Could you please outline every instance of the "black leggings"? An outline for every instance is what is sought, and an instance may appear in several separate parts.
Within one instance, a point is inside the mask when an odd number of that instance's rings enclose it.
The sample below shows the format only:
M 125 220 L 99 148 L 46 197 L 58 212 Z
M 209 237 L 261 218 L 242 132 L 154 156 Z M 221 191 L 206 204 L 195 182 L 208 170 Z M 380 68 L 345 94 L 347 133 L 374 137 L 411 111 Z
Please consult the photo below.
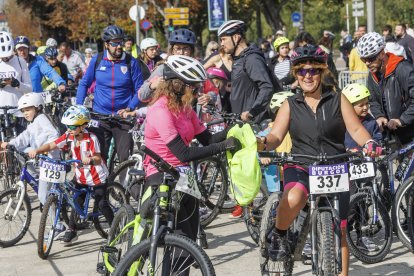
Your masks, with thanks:
M 98 206 L 99 211 L 102 213 L 111 226 L 114 216 L 114 215 L 107 198 L 107 184 L 101 184 L 93 188 L 94 202 L 94 206 Z M 72 210 L 69 220 L 69 229 L 76 231 L 76 211 Z M 83 208 L 83 204 L 85 200 L 86 193 L 82 193 L 75 201 Z M 76 184 L 76 189 L 80 189 L 85 187 L 84 185 Z

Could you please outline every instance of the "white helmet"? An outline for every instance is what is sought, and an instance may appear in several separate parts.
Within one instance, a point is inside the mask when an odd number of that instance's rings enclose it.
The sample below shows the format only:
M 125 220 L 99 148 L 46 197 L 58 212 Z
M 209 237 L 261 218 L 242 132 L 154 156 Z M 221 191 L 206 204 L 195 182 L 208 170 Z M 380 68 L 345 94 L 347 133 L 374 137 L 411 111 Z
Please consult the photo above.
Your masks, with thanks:
M 154 46 L 158 47 L 158 45 L 157 41 L 153 38 L 146 38 L 141 41 L 140 46 L 141 50 L 145 50 L 150 47 L 154 47 Z
M 163 75 L 165 80 L 171 79 L 178 78 L 187 83 L 196 83 L 205 81 L 207 79 L 207 75 L 205 70 L 202 64 L 197 60 L 193 58 L 187 56 L 181 55 L 170 55 L 167 60 L 164 69 Z
M 375 32 L 369 32 L 360 38 L 357 44 L 357 51 L 360 57 L 363 58 L 367 58 L 372 57 L 380 53 L 385 47 L 385 42 L 383 37 L 379 34 Z
M 46 46 L 49 47 L 57 47 L 58 43 L 57 42 L 54 38 L 48 38 L 46 42 Z
M 6 32 L 0 32 L 0 58 L 3 58 L 12 56 L 14 53 L 14 43 L 10 33 Z
M 28 93 L 23 95 L 18 101 L 18 109 L 20 109 L 20 110 L 27 107 L 32 107 L 32 106 L 36 107 L 36 108 L 44 105 L 44 102 L 42 97 L 41 94 L 32 92 L 33 93 Z
M 239 33 L 243 34 L 244 33 L 246 29 L 246 25 L 243 21 L 237 20 L 231 20 L 225 22 L 219 27 L 218 31 L 218 35 L 219 37 L 224 36 L 230 36 L 234 34 Z

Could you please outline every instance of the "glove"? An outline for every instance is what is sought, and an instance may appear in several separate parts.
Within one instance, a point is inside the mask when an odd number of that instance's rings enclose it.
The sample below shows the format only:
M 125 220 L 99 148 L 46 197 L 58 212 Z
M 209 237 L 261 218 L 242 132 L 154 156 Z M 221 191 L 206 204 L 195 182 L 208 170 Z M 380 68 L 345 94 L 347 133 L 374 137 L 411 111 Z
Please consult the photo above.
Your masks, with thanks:
M 243 147 L 242 146 L 240 142 L 237 138 L 233 137 L 230 137 L 224 141 L 225 147 L 225 149 L 230 151 L 233 155 L 239 150 Z
M 365 144 L 363 148 L 364 148 L 364 152 L 366 152 L 369 156 L 373 157 L 381 155 L 382 151 L 382 147 L 376 142 L 373 140 L 368 140 Z
M 13 87 L 19 87 L 20 86 L 20 82 L 16 79 L 13 77 L 12 76 L 11 85 Z
M 7 84 L 2 80 L 4 79 L 0 79 L 0 88 L 4 88 Z

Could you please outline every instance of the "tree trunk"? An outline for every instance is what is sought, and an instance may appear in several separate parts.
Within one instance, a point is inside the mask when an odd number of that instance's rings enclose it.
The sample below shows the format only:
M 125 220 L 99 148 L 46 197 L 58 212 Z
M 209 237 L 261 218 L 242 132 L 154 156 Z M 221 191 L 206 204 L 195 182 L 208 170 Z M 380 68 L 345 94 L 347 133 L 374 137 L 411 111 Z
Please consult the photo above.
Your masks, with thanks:
M 271 28 L 274 34 L 277 30 L 281 30 L 284 24 L 281 17 L 280 13 L 284 5 L 288 4 L 288 0 L 277 1 L 271 0 L 263 0 L 262 3 L 263 10 L 262 10 L 267 22 Z

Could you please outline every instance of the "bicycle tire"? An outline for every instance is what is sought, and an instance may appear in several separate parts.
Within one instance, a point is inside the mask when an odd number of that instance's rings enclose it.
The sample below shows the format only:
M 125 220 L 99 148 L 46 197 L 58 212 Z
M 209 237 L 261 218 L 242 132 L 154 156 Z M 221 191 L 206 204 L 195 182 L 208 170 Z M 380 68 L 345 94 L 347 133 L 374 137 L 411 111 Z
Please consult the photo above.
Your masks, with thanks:
M 118 165 L 109 176 L 108 178 L 108 182 L 111 183 L 116 181 L 119 182 L 116 178 L 118 177 L 121 172 L 128 168 L 133 168 L 135 165 L 137 161 L 138 160 L 126 160 Z
M 203 198 L 200 204 L 205 206 L 211 211 L 204 215 L 200 216 L 200 223 L 202 227 L 206 227 L 216 218 L 220 211 L 224 203 L 227 194 L 228 184 L 228 177 L 225 166 L 220 159 L 214 158 L 208 158 L 210 159 L 201 160 L 197 165 L 197 175 L 200 169 L 200 172 L 207 171 L 207 174 L 210 167 L 208 164 L 212 163 L 214 169 L 209 185 L 204 185 L 204 179 L 208 179 L 208 175 L 203 173 L 201 176 L 201 180 L 198 176 L 199 183 L 200 185 L 199 189 L 202 194 Z M 214 202 L 211 197 L 217 189 L 218 192 L 217 200 Z M 221 176 L 221 186 L 215 185 L 219 177 L 219 173 Z M 199 168 L 202 164 L 206 164 L 204 168 Z
M 414 252 L 412 243 L 413 239 L 409 232 L 409 225 L 407 225 L 408 217 L 408 204 L 411 192 L 412 194 L 414 188 L 413 184 L 414 180 L 414 176 L 411 176 L 399 186 L 395 195 L 391 212 L 393 225 L 396 231 L 397 236 L 404 246 L 408 248 L 412 252 Z M 401 216 L 405 214 L 405 217 Z
M 55 231 L 55 224 L 54 226 L 55 217 L 51 218 L 53 222 L 51 229 L 46 229 L 46 225 L 46 224 L 51 213 L 55 216 L 57 215 L 52 209 L 57 210 L 57 203 L 58 203 L 56 195 L 50 195 L 47 199 L 46 203 L 43 207 L 43 209 L 40 220 L 38 236 L 37 245 L 38 252 L 38 256 L 42 259 L 47 259 L 50 253 L 53 243 Z M 45 231 L 48 230 L 47 236 L 47 240 L 45 240 Z
M 195 275 L 212 276 L 216 275 L 214 269 L 213 265 L 207 254 L 195 242 L 184 236 L 175 234 L 166 234 L 163 239 L 160 243 L 164 249 L 174 246 L 175 250 L 182 252 L 186 250 L 187 254 L 182 256 L 190 255 L 197 263 L 197 269 L 192 270 L 191 275 Z M 146 240 L 130 248 L 130 249 L 118 265 L 113 275 L 118 276 L 127 274 L 129 269 L 135 262 L 143 257 L 147 257 L 149 254 L 151 243 L 150 239 L 146 239 Z M 141 268 L 146 269 L 146 265 L 141 265 Z M 194 274 L 195 270 L 196 271 L 201 273 Z M 155 268 L 162 267 L 156 265 Z M 157 274 L 155 270 L 153 274 Z M 145 272 L 141 275 L 147 274 Z M 192 267 L 191 265 L 185 266 Z M 164 272 L 163 275 L 167 275 Z M 174 252 L 173 250 L 168 250 Z
M 23 210 L 26 215 L 19 215 L 20 211 L 15 218 L 12 218 L 15 208 L 11 208 L 16 205 L 20 198 L 16 198 L 18 193 L 18 189 L 10 189 L 0 193 L 0 230 L 0 247 L 4 248 L 12 246 L 19 242 L 25 235 L 29 228 L 31 221 L 31 215 L 32 211 L 31 207 L 30 200 L 27 194 L 24 195 L 22 203 L 19 210 Z M 1 229 L 11 229 L 12 225 L 15 225 L 17 220 L 20 218 L 22 218 L 22 226 L 19 227 L 19 231 L 13 237 L 9 236 L 5 236 L 3 231 Z M 12 200 L 11 205 L 6 214 L 3 208 L 7 206 L 10 200 Z
M 261 184 L 260 188 L 260 192 L 253 201 L 251 205 L 244 207 L 244 221 L 248 232 L 253 241 L 259 246 L 260 232 L 261 221 L 263 214 L 263 210 L 266 204 L 267 200 L 269 196 L 269 193 L 266 186 Z
M 335 245 L 333 227 L 333 220 L 332 213 L 328 211 L 320 211 L 317 216 L 317 239 L 318 261 L 318 266 L 319 274 L 322 275 L 332 276 L 335 275 L 335 255 L 334 251 Z
M 349 207 L 350 211 L 347 228 L 347 244 L 348 242 L 350 252 L 359 260 L 365 263 L 372 264 L 382 261 L 390 251 L 392 243 L 392 229 L 391 220 L 385 206 L 378 200 L 376 213 L 370 211 L 373 204 L 370 193 L 358 193 L 351 196 Z M 382 245 L 380 250 L 376 250 L 374 254 L 370 254 L 370 250 L 364 250 L 357 244 L 362 242 L 359 236 L 361 232 L 365 232 L 368 235 L 364 236 L 372 240 L 378 240 L 377 235 L 382 229 L 384 230 L 384 244 Z M 382 225 L 372 224 L 372 216 L 374 213 L 382 219 Z
M 127 251 L 131 247 L 133 240 L 134 228 L 130 226 L 130 228 L 122 234 L 124 235 L 120 237 L 120 231 L 124 229 L 125 225 L 134 220 L 135 218 L 135 212 L 131 205 L 126 204 L 121 207 L 116 214 L 113 221 L 109 231 L 108 236 L 107 244 L 112 247 L 116 247 L 119 251 L 116 253 L 103 253 L 108 254 L 107 258 L 108 262 L 105 261 L 105 267 L 108 272 L 112 273 L 118 263 L 118 260 L 122 258 Z M 117 243 L 112 242 L 116 239 L 118 239 Z
M 118 183 L 114 182 L 115 183 L 108 184 L 107 191 L 107 199 L 110 206 L 114 213 L 114 214 L 125 204 L 129 204 L 125 194 L 123 187 Z M 98 233 L 102 238 L 107 239 L 108 237 L 108 233 L 110 226 L 106 220 L 106 218 L 101 214 L 98 216 L 93 216 L 93 223 L 95 228 Z M 94 204 L 93 211 L 94 214 L 100 213 L 97 204 Z M 115 200 L 111 202 L 111 196 Z
M 268 254 L 268 250 L 269 242 L 268 237 L 270 233 L 275 226 L 276 209 L 282 197 L 282 192 L 273 192 L 268 198 L 262 213 L 262 219 L 260 223 L 260 234 L 259 238 L 260 256 L 260 267 L 262 275 L 277 275 L 283 273 L 283 275 L 288 276 L 292 275 L 293 271 L 293 267 L 294 261 L 291 254 L 282 262 L 274 262 L 270 260 Z

